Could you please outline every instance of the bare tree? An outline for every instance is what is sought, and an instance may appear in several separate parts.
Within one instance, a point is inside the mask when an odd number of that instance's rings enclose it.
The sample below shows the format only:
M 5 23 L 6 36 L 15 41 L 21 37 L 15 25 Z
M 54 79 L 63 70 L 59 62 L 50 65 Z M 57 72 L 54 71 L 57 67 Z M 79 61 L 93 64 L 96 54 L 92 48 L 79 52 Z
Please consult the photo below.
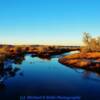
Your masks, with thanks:
M 97 39 L 97 47 L 98 45 L 97 50 L 100 51 L 100 35 Z
M 84 44 L 84 48 L 83 46 L 82 51 L 89 52 L 95 52 L 100 51 L 100 37 L 94 38 L 91 37 L 89 33 L 85 32 L 84 33 L 83 40 Z
M 97 46 L 98 48 L 97 44 L 97 40 L 95 38 L 91 38 L 90 45 L 91 52 L 92 51 L 97 51 Z
M 97 39 L 98 46 L 100 46 L 100 35 Z
M 84 34 L 83 39 L 83 41 L 86 47 L 86 50 L 87 48 L 89 52 L 90 51 L 90 47 L 91 37 L 89 33 L 85 32 L 82 34 Z

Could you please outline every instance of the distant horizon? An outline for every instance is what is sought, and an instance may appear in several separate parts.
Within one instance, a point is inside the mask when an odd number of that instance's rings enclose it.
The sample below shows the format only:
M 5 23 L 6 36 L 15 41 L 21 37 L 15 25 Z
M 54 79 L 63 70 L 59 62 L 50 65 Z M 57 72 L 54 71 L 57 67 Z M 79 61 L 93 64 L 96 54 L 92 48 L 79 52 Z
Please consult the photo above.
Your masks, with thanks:
M 18 46 L 23 45 L 38 45 L 51 46 L 83 46 L 81 45 L 66 45 L 54 44 L 11 44 L 5 43 L 7 44 L 0 44 L 1 45 L 20 45 Z
M 11 42 L 13 43 L 7 42 L 5 42 L 3 43 L 4 42 L 0 43 L 1 44 L 6 44 L 10 45 L 8 44 L 13 45 L 65 45 L 63 46 L 69 45 L 70 47 L 70 45 L 74 46 L 77 45 L 75 46 L 83 45 L 83 43 L 82 42 L 78 43 L 75 44 L 75 42 L 71 43 L 69 42 L 71 41 L 65 41 L 65 43 L 63 42 L 61 43 L 57 42 L 59 43 L 54 42 L 56 43 L 49 43 L 51 42 L 44 43 L 46 42 L 42 43 L 41 42 L 39 43 L 34 43 L 24 42 L 20 42 L 16 41 L 18 42 Z

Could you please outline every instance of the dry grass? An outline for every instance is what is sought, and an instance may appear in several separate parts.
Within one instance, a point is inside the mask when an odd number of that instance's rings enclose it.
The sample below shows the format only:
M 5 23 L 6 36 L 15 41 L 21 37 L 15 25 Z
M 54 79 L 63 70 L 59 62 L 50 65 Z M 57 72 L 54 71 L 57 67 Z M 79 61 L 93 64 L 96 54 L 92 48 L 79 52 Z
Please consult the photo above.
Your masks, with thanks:
M 73 67 L 85 69 L 98 72 L 99 70 L 100 72 L 100 64 L 98 63 L 94 63 L 90 60 L 93 60 L 100 61 L 100 52 L 93 52 L 89 53 L 79 53 L 66 56 L 63 57 L 59 59 L 59 62 L 65 65 L 68 65 Z
M 70 55 L 63 57 L 66 59 L 99 59 L 100 57 L 100 52 L 93 52 L 89 53 L 79 53 Z

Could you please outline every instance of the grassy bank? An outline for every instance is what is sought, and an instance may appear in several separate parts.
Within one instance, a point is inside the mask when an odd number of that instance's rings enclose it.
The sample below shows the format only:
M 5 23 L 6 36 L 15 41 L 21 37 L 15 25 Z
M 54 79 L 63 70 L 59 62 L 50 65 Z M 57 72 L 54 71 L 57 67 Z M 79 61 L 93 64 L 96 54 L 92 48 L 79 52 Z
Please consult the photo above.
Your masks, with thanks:
M 0 48 L 0 62 L 2 62 L 7 59 L 9 58 L 12 59 L 18 57 L 16 56 L 21 56 L 26 54 L 30 54 L 30 53 L 36 56 L 43 58 L 49 58 L 53 55 L 56 55 L 71 51 L 71 50 L 75 50 L 78 48 L 74 47 L 75 48 L 71 47 L 72 48 L 61 46 L 56 46 L 42 45 L 1 45 Z
M 80 68 L 92 71 L 99 72 L 100 72 L 100 52 L 89 52 L 85 53 L 79 53 L 66 56 L 63 57 L 59 59 L 59 62 L 65 65 L 67 65 L 71 67 Z

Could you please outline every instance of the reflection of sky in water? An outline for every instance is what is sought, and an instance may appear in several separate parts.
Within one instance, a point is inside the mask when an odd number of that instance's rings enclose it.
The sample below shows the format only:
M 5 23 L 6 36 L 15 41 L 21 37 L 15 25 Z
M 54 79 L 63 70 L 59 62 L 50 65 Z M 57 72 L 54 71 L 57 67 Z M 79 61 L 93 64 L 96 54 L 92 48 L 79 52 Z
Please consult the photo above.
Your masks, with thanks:
M 84 70 L 77 69 L 73 69 L 63 65 L 59 63 L 58 62 L 56 57 L 50 60 L 43 60 L 37 57 L 33 57 L 33 58 L 29 56 L 26 56 L 24 61 L 23 61 L 21 65 L 19 65 L 13 64 L 13 67 L 18 66 L 20 69 L 15 76 L 9 79 L 5 80 L 5 82 L 4 82 L 7 88 L 5 93 L 2 93 L 2 95 L 6 95 L 8 94 L 13 95 L 17 94 L 15 95 L 68 95 L 66 96 L 72 95 L 83 96 L 87 96 L 87 97 L 92 95 L 93 96 L 99 96 L 100 90 L 100 76 L 97 76 L 96 74 L 84 71 Z
M 3 66 L 0 66 L 1 67 L 2 67 L 1 71 L 0 72 L 0 84 L 4 83 L 3 82 L 11 77 L 13 77 L 17 74 L 15 73 L 21 68 L 19 68 L 15 66 L 16 67 L 12 66 L 13 64 L 12 65 L 13 62 L 9 60 L 8 60 L 3 62 L 5 63 L 1 65 Z

